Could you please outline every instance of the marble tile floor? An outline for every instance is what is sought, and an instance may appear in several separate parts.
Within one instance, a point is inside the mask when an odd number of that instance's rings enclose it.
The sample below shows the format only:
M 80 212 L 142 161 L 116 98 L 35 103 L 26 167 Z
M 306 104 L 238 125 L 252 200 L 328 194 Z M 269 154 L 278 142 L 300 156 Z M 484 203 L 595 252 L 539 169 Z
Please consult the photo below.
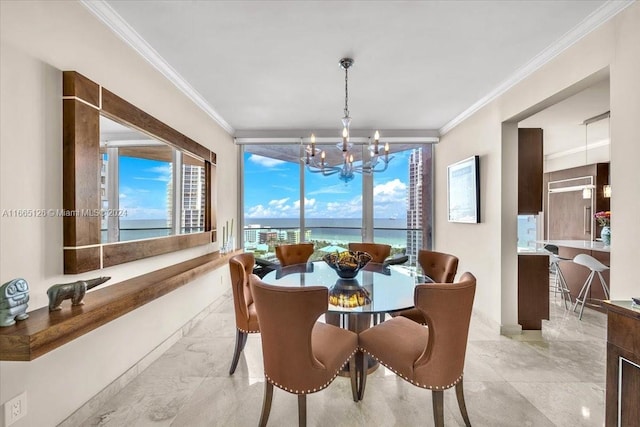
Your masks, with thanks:
M 475 427 L 520 426 L 602 426 L 604 422 L 606 340 L 606 315 L 586 308 L 582 321 L 560 304 L 560 297 L 550 294 L 551 319 L 544 322 L 542 332 L 529 331 L 512 338 L 502 336 L 484 324 L 477 315 L 472 317 L 465 369 L 465 396 L 471 422 Z M 234 376 L 227 375 L 234 347 L 235 325 L 230 292 L 221 297 L 210 314 L 116 395 L 108 400 L 80 425 L 93 426 L 257 426 L 260 417 L 264 386 L 260 337 L 257 333 L 250 336 Z M 381 366 L 368 377 L 364 400 L 358 403 L 352 402 L 349 379 L 339 377 L 326 390 L 307 396 L 308 426 L 431 426 L 433 422 L 431 392 L 412 386 Z M 293 395 L 275 388 L 269 426 L 297 426 L 297 398 Z M 445 426 L 464 426 L 457 405 L 454 388 L 445 392 Z

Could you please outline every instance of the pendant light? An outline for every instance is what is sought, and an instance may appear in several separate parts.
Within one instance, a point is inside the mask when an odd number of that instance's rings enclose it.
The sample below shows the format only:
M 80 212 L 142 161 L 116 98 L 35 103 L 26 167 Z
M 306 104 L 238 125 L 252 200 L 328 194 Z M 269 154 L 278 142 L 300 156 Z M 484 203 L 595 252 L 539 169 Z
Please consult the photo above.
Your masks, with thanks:
M 585 127 L 585 166 L 589 165 L 588 164 L 588 135 L 587 128 L 588 124 L 586 119 L 584 123 Z M 589 186 L 585 186 L 582 191 L 582 195 L 583 199 L 591 199 L 592 195 L 592 192 L 590 187 Z
M 608 135 L 609 139 L 608 142 L 609 161 L 608 176 L 607 181 L 608 183 L 603 186 L 603 197 L 606 198 L 611 198 L 611 185 L 609 184 L 611 181 L 611 138 L 610 127 L 610 123 L 609 121 L 608 128 Z

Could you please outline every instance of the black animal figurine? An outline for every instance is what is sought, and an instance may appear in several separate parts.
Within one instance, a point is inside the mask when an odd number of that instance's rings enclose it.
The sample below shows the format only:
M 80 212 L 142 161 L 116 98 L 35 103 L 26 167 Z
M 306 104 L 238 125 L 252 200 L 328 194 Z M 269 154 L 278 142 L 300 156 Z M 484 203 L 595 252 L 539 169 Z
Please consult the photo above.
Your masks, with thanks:
M 71 299 L 73 305 L 83 305 L 82 301 L 85 295 L 87 290 L 91 289 L 109 280 L 112 277 L 98 277 L 98 278 L 86 280 L 82 280 L 70 283 L 52 285 L 47 291 L 47 293 L 49 300 L 49 311 L 61 310 L 61 302 L 67 299 Z

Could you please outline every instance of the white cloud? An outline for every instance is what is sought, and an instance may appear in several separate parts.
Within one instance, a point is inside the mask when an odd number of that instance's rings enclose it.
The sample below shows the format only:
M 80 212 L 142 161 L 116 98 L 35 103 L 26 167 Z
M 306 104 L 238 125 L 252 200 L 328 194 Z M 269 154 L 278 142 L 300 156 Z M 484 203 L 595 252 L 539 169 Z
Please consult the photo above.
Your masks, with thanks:
M 351 192 L 349 188 L 342 184 L 334 184 L 336 185 L 324 186 L 317 190 L 311 191 L 306 194 L 312 195 L 327 194 L 347 194 Z
M 282 199 L 275 199 L 268 202 L 268 205 L 271 206 L 281 207 L 284 206 L 289 199 L 290 198 L 284 198 Z
M 272 210 L 268 208 L 265 208 L 263 205 L 259 204 L 248 209 L 247 212 L 247 217 L 254 218 L 262 218 L 274 216 L 271 214 Z
M 376 185 L 373 190 L 374 200 L 376 204 L 383 203 L 390 203 L 405 202 L 407 195 L 407 187 L 405 183 L 396 178 L 394 180 L 381 184 Z
M 296 217 L 299 215 L 300 203 L 299 199 L 289 204 L 289 198 L 285 198 L 281 199 L 275 199 L 268 202 L 267 205 L 259 204 L 248 208 L 246 212 L 247 217 L 252 218 L 281 218 Z M 307 213 L 314 212 L 317 202 L 315 199 L 305 199 L 305 209 Z
M 171 168 L 172 170 L 171 164 L 167 163 L 167 164 L 156 166 L 149 168 L 144 169 L 145 171 L 152 172 L 164 175 L 170 175 L 171 173 Z
M 323 217 L 346 218 L 362 217 L 362 205 L 361 198 L 362 197 L 358 196 L 347 202 L 328 202 Z
M 305 198 L 305 210 L 309 210 L 313 208 L 316 204 L 316 199 L 309 199 Z M 299 209 L 300 207 L 300 200 L 298 200 L 293 203 L 293 207 L 296 209 Z
M 167 165 L 157 166 L 149 168 L 144 169 L 145 173 L 146 172 L 157 174 L 155 176 L 143 177 L 138 176 L 134 176 L 133 179 L 140 180 L 149 180 L 154 181 L 169 182 L 171 179 L 171 167 L 168 163 Z
M 254 154 L 252 154 L 249 158 L 248 160 L 254 163 L 264 167 L 272 167 L 287 163 L 284 161 L 272 158 L 261 156 Z

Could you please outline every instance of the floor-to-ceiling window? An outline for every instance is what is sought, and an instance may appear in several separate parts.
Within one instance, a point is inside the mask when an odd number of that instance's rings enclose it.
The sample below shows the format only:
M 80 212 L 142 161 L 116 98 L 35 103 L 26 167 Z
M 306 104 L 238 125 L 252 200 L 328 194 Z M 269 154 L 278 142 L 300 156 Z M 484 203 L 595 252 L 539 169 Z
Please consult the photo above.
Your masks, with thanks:
M 418 250 L 422 248 L 431 248 L 432 206 L 432 146 L 428 144 L 410 146 L 404 145 L 403 149 L 395 152 L 393 161 L 389 163 L 387 171 L 373 176 L 373 233 L 375 242 L 386 243 L 392 245 L 392 254 L 402 253 L 409 256 L 409 265 L 415 265 Z
M 370 241 L 391 244 L 393 254 L 408 254 L 410 260 L 409 265 L 415 265 L 415 256 L 419 248 L 431 248 L 432 152 L 430 144 L 392 145 L 391 159 L 385 171 L 369 175 L 357 173 L 347 179 L 338 172 L 330 176 L 309 170 L 303 160 L 307 154 L 299 144 L 262 144 L 243 144 L 243 168 L 244 190 L 243 205 L 244 249 L 256 253 L 260 258 L 274 259 L 274 245 L 307 241 L 316 243 L 316 251 L 312 258 L 317 259 L 327 252 L 346 248 L 349 242 Z M 316 144 L 319 151 L 337 150 L 334 144 Z M 367 156 L 366 146 L 360 155 Z
M 307 240 L 304 236 L 300 236 L 301 231 L 300 226 L 300 168 L 296 153 L 289 153 L 292 149 L 298 149 L 298 146 L 280 145 L 258 145 L 254 146 L 246 146 L 243 154 L 244 172 L 243 182 L 244 202 L 243 234 L 244 244 L 244 249 L 266 259 L 275 259 L 274 247 L 279 244 L 294 243 Z M 293 159 L 286 156 L 295 155 Z
M 321 257 L 324 253 L 345 250 L 349 242 L 362 242 L 363 208 L 362 191 L 363 175 L 356 173 L 348 177 L 342 176 L 339 170 L 325 170 L 324 173 L 332 175 L 325 176 L 322 171 L 313 172 L 308 167 L 303 167 L 304 173 L 304 190 L 305 196 L 304 225 L 309 234 L 309 241 L 316 242 L 316 258 Z M 339 151 L 334 144 L 318 144 L 317 149 L 322 152 L 334 154 Z

